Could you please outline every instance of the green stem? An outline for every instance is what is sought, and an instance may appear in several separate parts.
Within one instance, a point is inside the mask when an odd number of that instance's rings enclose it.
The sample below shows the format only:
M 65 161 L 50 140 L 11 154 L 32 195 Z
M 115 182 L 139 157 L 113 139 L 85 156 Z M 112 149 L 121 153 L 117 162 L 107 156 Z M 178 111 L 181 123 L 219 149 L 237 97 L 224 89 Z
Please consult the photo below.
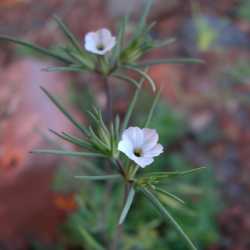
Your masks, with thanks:
M 110 84 L 108 80 L 108 77 L 103 77 L 104 87 L 104 89 L 106 97 L 106 106 L 105 110 L 106 116 L 106 121 L 107 123 L 111 123 L 113 116 L 113 109 L 112 96 L 112 92 Z
M 133 179 L 134 178 L 136 174 L 139 169 L 139 167 L 137 164 L 133 169 L 130 175 L 129 174 L 129 179 Z
M 118 249 L 118 245 L 119 241 L 121 241 L 122 236 L 124 227 L 123 228 L 123 224 L 117 224 L 117 225 L 114 237 L 111 243 L 110 250 L 116 250 Z M 130 187 L 130 184 L 126 183 L 125 183 L 124 191 L 123 204 L 122 206 L 123 208 L 125 204 L 127 199 Z

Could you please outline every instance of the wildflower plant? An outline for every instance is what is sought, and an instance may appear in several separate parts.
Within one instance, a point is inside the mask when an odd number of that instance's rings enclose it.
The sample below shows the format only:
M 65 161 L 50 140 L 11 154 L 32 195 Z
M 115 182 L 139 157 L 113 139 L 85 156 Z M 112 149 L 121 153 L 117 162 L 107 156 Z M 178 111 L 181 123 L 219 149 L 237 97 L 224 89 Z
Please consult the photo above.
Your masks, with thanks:
M 144 55 L 153 49 L 168 45 L 174 42 L 173 38 L 162 41 L 156 41 L 152 38 L 150 33 L 156 23 L 147 24 L 146 19 L 153 1 L 147 1 L 144 11 L 132 35 L 128 40 L 125 34 L 129 16 L 124 17 L 120 23 L 115 37 L 107 28 L 87 33 L 83 42 L 78 40 L 58 17 L 54 18 L 62 32 L 68 40 L 68 44 L 55 50 L 46 49 L 31 43 L 7 36 L 0 36 L 0 41 L 6 41 L 27 47 L 61 62 L 59 66 L 49 67 L 46 71 L 92 72 L 102 77 L 106 88 L 107 106 L 104 113 L 99 107 L 94 107 L 88 114 L 92 122 L 90 127 L 77 121 L 62 103 L 47 90 L 41 86 L 41 89 L 50 100 L 81 133 L 82 137 L 77 137 L 67 133 L 50 130 L 54 135 L 80 148 L 80 151 L 67 151 L 59 149 L 40 149 L 31 151 L 34 153 L 59 155 L 71 157 L 99 158 L 113 166 L 113 174 L 90 176 L 76 176 L 76 178 L 85 181 L 116 181 L 124 185 L 124 202 L 118 225 L 122 225 L 125 221 L 133 203 L 137 201 L 135 197 L 141 193 L 159 212 L 166 220 L 174 226 L 190 249 L 197 249 L 192 242 L 165 206 L 161 202 L 159 194 L 165 196 L 178 202 L 183 203 L 181 199 L 161 187 L 165 183 L 171 178 L 193 173 L 204 168 L 198 168 L 185 171 L 170 172 L 164 171 L 154 171 L 153 164 L 154 158 L 167 151 L 159 142 L 158 132 L 149 125 L 162 90 L 156 88 L 155 83 L 146 71 L 150 66 L 159 64 L 184 63 L 203 63 L 197 59 L 178 58 L 150 60 L 140 60 Z M 110 76 L 134 85 L 135 91 L 124 118 L 120 119 L 119 115 L 113 115 L 112 108 L 112 96 L 109 80 Z M 133 113 L 140 93 L 145 82 L 149 83 L 155 95 L 154 100 L 143 127 L 130 126 Z M 139 75 L 141 79 L 138 81 L 127 74 L 131 71 Z M 152 171 L 143 172 L 145 167 L 152 168 Z

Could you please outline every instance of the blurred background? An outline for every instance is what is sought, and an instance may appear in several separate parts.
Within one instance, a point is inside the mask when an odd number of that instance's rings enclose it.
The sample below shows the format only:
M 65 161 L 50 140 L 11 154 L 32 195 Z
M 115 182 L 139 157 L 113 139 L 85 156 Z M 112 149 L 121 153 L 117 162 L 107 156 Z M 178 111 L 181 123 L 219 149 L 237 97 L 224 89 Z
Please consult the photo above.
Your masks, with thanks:
M 158 21 L 151 35 L 156 38 L 175 37 L 177 42 L 168 47 L 157 50 L 147 56 L 148 58 L 173 57 L 190 57 L 201 58 L 207 62 L 203 65 L 169 65 L 155 66 L 150 69 L 150 74 L 157 83 L 165 86 L 162 98 L 151 125 L 159 131 L 162 144 L 167 148 L 167 152 L 155 162 L 154 169 L 183 170 L 203 165 L 208 166 L 208 171 L 192 176 L 183 177 L 167 184 L 166 188 L 181 196 L 187 203 L 185 207 L 165 198 L 164 202 L 200 249 L 219 250 L 250 250 L 250 177 L 250 0 L 191 1 L 175 0 L 155 0 L 149 19 Z M 114 184 L 98 183 L 88 183 L 76 181 L 72 176 L 82 173 L 99 173 L 103 168 L 102 162 L 46 156 L 36 156 L 28 154 L 31 149 L 51 146 L 71 149 L 72 145 L 64 144 L 49 134 L 48 128 L 77 134 L 73 127 L 43 94 L 38 87 L 45 86 L 54 94 L 62 99 L 79 120 L 86 121 L 84 113 L 95 102 L 102 106 L 106 103 L 101 80 L 90 74 L 81 74 L 49 73 L 41 70 L 56 63 L 32 51 L 0 41 L 0 250 L 94 250 L 109 249 L 121 208 L 121 187 Z M 132 29 L 141 12 L 143 0 L 130 1 L 116 0 L 0 0 L 0 34 L 10 35 L 37 43 L 46 47 L 52 47 L 56 44 L 64 44 L 63 37 L 52 18 L 55 14 L 62 18 L 79 39 L 83 39 L 86 32 L 104 27 L 110 27 L 114 33 L 120 16 L 125 15 L 128 9 L 132 8 L 133 12 L 128 28 L 128 32 Z M 131 211 L 121 237 L 121 243 L 117 249 L 132 250 L 164 250 L 168 249 L 185 250 L 185 246 L 175 231 L 155 213 L 153 209 L 141 196 Z M 131 87 L 116 81 L 112 83 L 116 112 L 123 116 L 132 92 Z M 134 124 L 140 123 L 147 113 L 151 92 L 149 88 L 143 92 L 137 109 L 138 115 L 134 117 Z

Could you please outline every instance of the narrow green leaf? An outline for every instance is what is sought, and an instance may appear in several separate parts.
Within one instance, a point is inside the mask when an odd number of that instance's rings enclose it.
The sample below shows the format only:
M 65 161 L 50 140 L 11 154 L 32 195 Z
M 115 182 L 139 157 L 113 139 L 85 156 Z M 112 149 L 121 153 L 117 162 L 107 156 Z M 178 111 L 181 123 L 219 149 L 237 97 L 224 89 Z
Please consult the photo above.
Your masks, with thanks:
M 133 201 L 135 196 L 135 191 L 133 187 L 131 187 L 128 194 L 125 204 L 120 217 L 118 225 L 119 224 L 123 224 L 123 223 L 125 220 L 131 207 Z
M 155 65 L 166 64 L 203 64 L 204 62 L 204 61 L 200 59 L 186 58 L 173 58 L 171 59 L 164 59 L 152 60 L 141 62 L 137 64 L 131 64 L 130 66 L 138 68 L 143 67 L 147 67 Z
M 127 127 L 130 119 L 135 107 L 135 105 L 137 101 L 139 94 L 141 90 L 141 88 L 144 82 L 144 78 L 141 78 L 140 82 L 139 80 L 139 84 L 137 90 L 136 90 L 132 99 L 129 106 L 122 125 L 121 131 L 124 131 Z
M 119 56 L 123 47 L 124 36 L 126 27 L 128 21 L 128 17 L 127 15 L 123 17 L 118 27 L 118 31 L 116 47 L 114 48 L 112 56 L 112 63 L 115 63 L 116 60 Z
M 115 151 L 117 146 L 115 143 L 115 133 L 113 121 L 110 125 L 110 146 L 112 154 L 112 156 Z
M 180 235 L 184 239 L 191 250 L 197 250 L 197 249 L 188 236 L 181 227 L 178 223 L 172 216 L 169 212 L 162 204 L 156 196 L 146 188 L 141 189 L 141 190 L 147 199 L 152 203 L 155 208 L 159 211 L 163 218 L 167 219 L 167 221 L 171 223 L 175 228 Z
M 157 90 L 156 89 L 156 86 L 153 80 L 148 74 L 141 70 L 133 66 L 129 65 L 124 65 L 126 66 L 122 66 L 125 68 L 133 71 L 139 74 L 139 75 L 147 80 L 151 86 L 153 91 Z
M 86 244 L 90 249 L 97 250 L 105 250 L 104 247 L 101 246 L 99 242 L 97 242 L 91 234 L 82 226 L 82 225 L 78 227 L 80 233 L 84 240 L 84 244 Z
M 54 19 L 64 34 L 68 39 L 70 41 L 74 48 L 80 52 L 82 52 L 82 47 L 78 40 L 76 38 L 70 31 L 62 21 L 59 17 L 55 16 L 54 15 Z
M 119 115 L 116 115 L 115 120 L 115 130 L 116 140 L 117 142 L 120 138 L 120 120 Z
M 11 37 L 7 36 L 0 36 L 0 40 L 5 41 L 11 42 L 16 44 L 21 45 L 30 49 L 32 49 L 40 53 L 54 58 L 67 64 L 72 64 L 73 62 L 67 58 L 60 55 L 56 53 L 51 51 L 51 50 L 43 48 L 35 44 Z
M 37 150 L 32 150 L 31 153 L 41 154 L 45 154 L 60 155 L 71 157 L 105 157 L 105 155 L 97 153 L 87 152 L 79 152 L 71 151 L 57 150 L 39 149 Z
M 141 34 L 140 33 L 143 29 L 143 28 L 146 24 L 146 19 L 149 14 L 151 6 L 152 6 L 153 2 L 153 0 L 147 0 L 146 3 L 145 8 L 144 6 L 144 10 L 141 17 L 138 25 L 136 29 L 135 30 L 135 34 L 139 34 L 137 33 Z
M 51 129 L 49 129 L 49 131 L 58 137 L 64 140 L 73 144 L 81 147 L 85 147 L 89 148 L 90 146 L 90 144 L 77 138 L 68 137 L 67 135 L 63 134 L 61 134 Z
M 86 140 L 88 139 L 84 139 L 76 137 L 68 133 L 64 132 L 62 132 L 63 136 L 64 136 L 69 139 L 78 143 L 82 145 L 85 145 L 87 147 L 91 147 L 91 144 Z
M 49 72 L 80 72 L 84 70 L 83 66 L 68 66 L 64 67 L 50 67 L 43 69 L 44 71 Z
M 169 197 L 178 202 L 182 204 L 185 204 L 185 200 L 184 202 L 182 199 L 175 195 L 161 188 L 157 187 L 155 187 L 155 191 L 156 191 Z
M 69 53 L 73 59 L 77 60 L 80 63 L 87 68 L 91 70 L 93 70 L 95 68 L 95 64 L 91 58 L 87 55 L 82 52 L 81 54 L 77 54 L 71 51 L 69 51 Z
M 138 83 L 137 81 L 133 79 L 128 76 L 127 76 L 120 74 L 116 73 L 111 76 L 115 76 L 114 77 L 127 82 L 133 84 L 134 86 L 138 88 Z
M 161 90 L 160 88 L 157 92 L 157 94 L 155 96 L 150 110 L 146 121 L 145 122 L 144 126 L 146 129 L 149 125 L 152 119 L 153 114 L 155 110 L 157 104 L 159 100 L 161 92 Z
M 97 181 L 103 181 L 108 180 L 117 179 L 121 178 L 121 175 L 104 175 L 100 176 L 75 176 L 75 178 L 84 180 Z
M 89 110 L 87 112 L 88 114 L 95 124 L 95 125 L 98 124 L 98 118 L 96 114 L 96 113 L 93 112 Z
M 176 39 L 174 38 L 168 38 L 168 39 L 161 41 L 155 41 L 154 44 L 155 42 L 154 46 L 158 48 L 167 46 L 176 42 Z
M 101 110 L 96 108 L 97 115 L 99 123 L 107 135 L 111 134 L 110 133 L 107 127 L 104 122 L 103 117 L 102 119 L 102 114 Z
M 89 129 L 89 130 L 91 138 L 91 141 L 99 148 L 101 147 L 105 149 L 105 150 L 109 150 L 109 146 L 104 143 L 96 134 L 92 128 L 91 126 Z
M 56 106 L 68 119 L 70 121 L 83 133 L 87 135 L 88 135 L 88 131 L 87 128 L 86 128 L 75 120 L 66 110 L 59 102 L 56 98 L 51 95 L 44 87 L 40 87 L 41 89 L 48 97 Z
M 198 167 L 200 168 L 195 168 L 190 170 L 182 171 L 173 171 L 167 172 L 168 171 L 151 172 L 143 175 L 145 176 L 156 178 L 156 177 L 159 178 L 166 178 L 172 176 L 177 176 L 190 174 L 206 169 L 206 167 Z

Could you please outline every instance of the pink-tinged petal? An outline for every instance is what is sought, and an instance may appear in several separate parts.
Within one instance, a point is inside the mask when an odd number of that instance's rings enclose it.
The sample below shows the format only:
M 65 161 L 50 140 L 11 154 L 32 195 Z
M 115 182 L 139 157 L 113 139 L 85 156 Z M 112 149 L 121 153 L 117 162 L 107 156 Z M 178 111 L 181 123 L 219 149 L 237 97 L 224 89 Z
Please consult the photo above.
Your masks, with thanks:
M 147 151 L 143 151 L 143 156 L 148 157 L 154 157 L 160 155 L 162 152 L 163 154 L 163 146 L 160 144 L 155 145 L 154 147 Z
M 106 53 L 111 50 L 113 49 L 113 48 L 116 44 L 116 38 L 115 37 L 111 37 L 109 41 L 106 45 L 105 52 Z
M 114 47 L 116 43 L 116 38 L 112 36 L 111 32 L 107 29 L 103 28 L 103 29 L 98 30 L 95 32 L 90 32 L 86 34 L 85 39 L 85 45 L 84 45 L 86 50 L 95 54 L 104 55 Z M 100 49 L 100 45 L 102 48 L 104 49 Z
M 149 150 L 156 145 L 159 139 L 158 133 L 157 133 L 155 129 L 153 129 L 143 128 L 145 129 L 141 129 L 143 130 L 144 138 L 144 150 Z
M 143 133 L 141 129 L 137 127 L 130 127 L 124 131 L 122 135 L 122 139 L 126 139 L 125 138 L 130 141 L 134 148 L 141 147 L 143 144 L 144 138 Z
M 151 157 L 134 157 L 133 160 L 134 161 L 138 164 L 137 165 L 143 168 L 144 168 L 149 165 L 153 162 L 153 158 Z
M 112 34 L 111 33 L 108 29 L 104 28 L 103 28 L 97 31 L 97 32 L 100 42 L 101 40 L 103 44 L 108 44 L 110 42 L 110 38 L 112 38 Z
M 123 152 L 124 153 L 133 161 L 138 165 L 143 168 L 149 165 L 153 162 L 153 157 L 157 156 L 163 152 L 163 148 L 161 144 L 157 144 L 159 137 L 155 129 L 141 129 L 137 127 L 129 127 L 129 128 L 125 130 L 122 134 L 122 139 L 119 144 L 118 146 L 118 150 Z

